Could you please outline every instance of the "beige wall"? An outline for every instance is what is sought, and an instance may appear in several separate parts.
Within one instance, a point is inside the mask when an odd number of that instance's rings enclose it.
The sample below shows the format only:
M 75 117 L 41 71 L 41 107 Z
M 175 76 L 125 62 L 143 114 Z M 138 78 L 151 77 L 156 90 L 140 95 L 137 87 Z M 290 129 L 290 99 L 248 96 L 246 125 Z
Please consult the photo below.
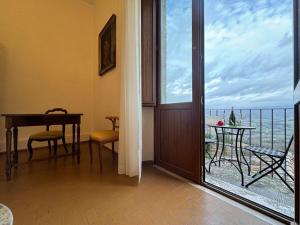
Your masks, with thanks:
M 123 28 L 123 0 L 117 0 L 45 0 L 41 1 L 35 0 L 17 0 L 13 1 L 5 0 L 0 2 L 0 113 L 29 113 L 44 112 L 47 108 L 58 107 L 65 107 L 71 112 L 83 112 L 82 131 L 83 140 L 87 139 L 87 134 L 92 130 L 109 129 L 112 125 L 103 118 L 108 115 L 119 115 L 119 106 L 122 44 Z M 117 66 L 102 77 L 98 76 L 97 66 L 98 58 L 98 34 L 112 14 L 117 14 Z M 153 160 L 153 108 L 143 109 L 143 160 Z M 20 148 L 25 148 L 25 144 L 30 133 L 45 129 L 41 128 L 20 128 Z M 0 151 L 4 151 L 4 129 L 1 129 L 0 138 Z M 0 119 L 0 126 L 4 127 L 3 119 Z
M 119 0 L 97 0 L 95 4 L 95 31 L 94 38 L 95 50 L 97 50 L 97 38 L 100 31 L 112 14 L 116 14 L 117 18 L 117 58 L 117 67 L 101 77 L 97 75 L 97 51 L 94 51 L 95 56 L 94 77 L 93 75 L 94 83 L 94 101 L 95 123 L 95 129 L 110 129 L 110 123 L 104 120 L 104 117 L 108 115 L 119 115 L 119 110 L 120 80 L 121 72 L 122 38 L 124 30 L 123 29 L 123 14 L 124 8 L 123 1 Z M 153 137 L 153 108 L 143 108 L 143 161 L 153 160 L 154 156 Z
M 93 16 L 93 7 L 85 2 L 78 0 L 13 0 L 2 0 L 0 6 L 0 113 L 41 113 L 52 107 L 64 107 L 71 112 L 83 112 L 82 133 L 84 139 L 91 129 L 92 121 L 92 69 L 93 55 L 92 48 Z M 20 148 L 24 148 L 29 134 L 36 131 L 44 130 L 46 128 L 41 127 L 37 128 L 20 128 Z M 1 149 L 3 152 L 4 136 L 4 123 L 1 117 Z
M 94 56 L 93 85 L 94 95 L 93 104 L 93 108 L 95 115 L 94 128 L 98 130 L 101 129 L 111 129 L 111 122 L 104 120 L 105 116 L 112 115 L 119 115 L 119 109 L 120 87 L 121 65 L 122 44 L 123 28 L 123 7 L 122 0 L 95 0 L 95 16 L 94 18 L 95 24 L 93 36 Z M 116 32 L 117 30 L 116 39 L 116 50 L 117 48 L 116 57 L 116 68 L 111 70 L 102 76 L 98 76 L 98 65 L 97 67 L 98 59 L 98 37 L 99 33 L 111 16 L 112 14 L 116 14 Z

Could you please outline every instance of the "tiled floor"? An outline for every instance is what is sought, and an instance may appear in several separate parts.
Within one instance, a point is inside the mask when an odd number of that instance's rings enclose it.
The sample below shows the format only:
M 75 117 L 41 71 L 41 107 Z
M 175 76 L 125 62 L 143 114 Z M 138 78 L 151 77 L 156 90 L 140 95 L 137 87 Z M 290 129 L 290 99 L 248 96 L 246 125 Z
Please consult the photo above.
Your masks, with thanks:
M 44 150 L 35 151 L 34 158 L 40 159 L 29 164 L 25 163 L 20 165 L 17 172 L 13 176 L 12 181 L 6 183 L 2 170 L 0 184 L 0 202 L 11 208 L 14 215 L 15 225 L 67 225 L 128 224 L 132 225 L 137 224 L 170 224 L 174 225 L 179 224 L 185 225 L 192 224 L 226 224 L 231 225 L 254 224 L 268 224 L 252 215 L 186 183 L 170 176 L 150 166 L 144 166 L 142 179 L 139 185 L 136 179 L 117 175 L 116 163 L 112 163 L 110 152 L 104 152 L 104 168 L 103 175 L 99 174 L 99 165 L 97 161 L 91 166 L 88 157 L 87 144 L 82 144 L 82 162 L 79 167 L 71 157 L 61 157 L 56 160 L 52 159 L 41 160 L 48 156 L 48 152 Z M 20 154 L 22 162 L 26 161 L 26 152 Z M 0 158 L 1 169 L 4 165 L 3 154 Z
M 220 167 L 212 164 L 211 169 L 211 173 L 206 173 L 206 181 L 218 187 L 220 187 L 245 198 L 276 211 L 288 216 L 292 218 L 294 217 L 294 193 L 290 191 L 278 177 L 274 175 L 274 178 L 270 175 L 263 178 L 257 182 L 251 185 L 247 188 L 241 186 L 241 176 L 237 169 L 228 162 L 222 162 Z M 247 167 L 243 166 L 245 182 L 246 183 L 250 182 L 253 179 L 247 173 Z M 206 168 L 208 168 L 209 160 L 207 157 L 206 162 Z M 294 185 L 289 178 L 288 181 L 292 187 Z

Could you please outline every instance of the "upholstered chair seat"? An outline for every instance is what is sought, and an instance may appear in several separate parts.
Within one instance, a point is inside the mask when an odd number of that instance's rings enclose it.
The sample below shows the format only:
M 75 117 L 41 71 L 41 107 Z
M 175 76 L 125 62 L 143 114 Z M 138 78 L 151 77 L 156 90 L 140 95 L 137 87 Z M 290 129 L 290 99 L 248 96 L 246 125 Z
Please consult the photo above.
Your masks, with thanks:
M 91 133 L 90 136 L 90 140 L 104 143 L 108 142 L 117 141 L 119 136 L 119 132 L 118 131 L 110 130 L 105 130 L 101 131 L 96 131 Z
M 65 135 L 65 124 L 62 124 L 62 130 L 50 130 L 50 125 L 46 126 L 46 131 L 39 132 L 31 135 L 30 136 L 27 143 L 29 155 L 29 161 L 31 160 L 33 155 L 32 142 L 34 141 L 41 142 L 48 141 L 49 154 L 50 152 L 51 154 L 51 142 L 53 142 L 54 152 L 55 156 L 56 155 L 57 147 L 57 141 L 61 139 L 66 153 L 68 153 L 68 150 L 66 146 Z M 63 114 L 67 115 L 67 110 L 60 108 L 56 108 L 45 111 L 45 114 L 49 114 L 53 113 L 58 114 L 56 113 Z
M 116 122 L 120 119 L 116 116 L 109 116 L 105 118 L 109 120 L 112 122 L 112 130 L 107 130 L 95 131 L 90 134 L 89 139 L 90 163 L 91 161 L 91 164 L 93 160 L 93 156 L 92 143 L 94 143 L 98 144 L 99 159 L 100 165 L 100 173 L 102 173 L 102 150 L 104 146 L 104 144 L 111 143 L 112 158 L 115 160 L 114 143 L 118 141 L 119 137 L 119 131 L 117 130 L 120 126 Z
M 62 131 L 54 130 L 52 131 L 46 131 L 37 133 L 30 135 L 30 137 L 28 138 L 32 139 L 41 140 L 58 139 L 63 137 L 63 133 Z

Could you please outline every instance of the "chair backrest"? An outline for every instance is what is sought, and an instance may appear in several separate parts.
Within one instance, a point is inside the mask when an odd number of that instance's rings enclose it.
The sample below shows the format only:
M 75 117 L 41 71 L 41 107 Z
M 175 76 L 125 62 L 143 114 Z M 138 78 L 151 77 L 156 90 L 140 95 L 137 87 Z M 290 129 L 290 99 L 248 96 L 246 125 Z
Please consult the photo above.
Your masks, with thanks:
M 111 121 L 112 123 L 113 129 L 114 131 L 119 128 L 119 122 L 118 124 L 119 120 L 119 117 L 115 116 L 108 116 L 104 118 L 107 119 Z
M 50 109 L 45 112 L 45 114 L 48 114 L 60 112 L 64 114 L 67 114 L 68 113 L 66 109 L 60 108 L 52 108 L 54 109 Z
M 60 108 L 52 108 L 54 109 L 50 109 L 45 112 L 45 114 L 66 114 L 68 113 L 66 109 Z M 62 127 L 63 135 L 65 135 L 65 124 L 62 124 Z M 46 128 L 47 131 L 49 131 L 50 127 L 50 125 L 47 125 Z

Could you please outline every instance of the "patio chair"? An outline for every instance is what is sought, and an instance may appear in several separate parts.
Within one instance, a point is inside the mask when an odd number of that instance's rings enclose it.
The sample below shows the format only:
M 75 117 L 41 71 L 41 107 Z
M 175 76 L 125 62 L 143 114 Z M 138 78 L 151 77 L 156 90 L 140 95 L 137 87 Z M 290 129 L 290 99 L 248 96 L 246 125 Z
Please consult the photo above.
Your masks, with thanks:
M 208 150 L 208 147 L 212 144 L 216 143 L 216 141 L 212 139 L 208 138 L 205 138 L 205 151 L 210 159 L 211 160 L 213 159 Z M 205 169 L 208 173 L 210 171 L 205 167 Z M 214 161 L 213 163 L 216 165 L 216 164 Z
M 264 163 L 268 166 L 267 167 L 260 171 L 256 173 L 251 177 L 256 179 L 254 179 L 245 186 L 248 187 L 262 178 L 273 172 L 278 176 L 289 189 L 293 192 L 295 191 L 277 171 L 280 167 L 289 178 L 294 181 L 294 179 L 286 170 L 282 165 L 285 160 L 290 149 L 291 145 L 293 141 L 293 136 L 292 136 L 287 147 L 285 151 L 281 151 L 270 148 L 255 146 L 249 146 L 244 148 L 244 149 L 249 151 L 255 155 L 257 157 Z M 264 159 L 263 160 L 262 156 L 267 156 L 271 158 L 272 159 L 272 163 L 268 162 Z M 260 177 L 255 178 L 255 177 L 260 173 Z

